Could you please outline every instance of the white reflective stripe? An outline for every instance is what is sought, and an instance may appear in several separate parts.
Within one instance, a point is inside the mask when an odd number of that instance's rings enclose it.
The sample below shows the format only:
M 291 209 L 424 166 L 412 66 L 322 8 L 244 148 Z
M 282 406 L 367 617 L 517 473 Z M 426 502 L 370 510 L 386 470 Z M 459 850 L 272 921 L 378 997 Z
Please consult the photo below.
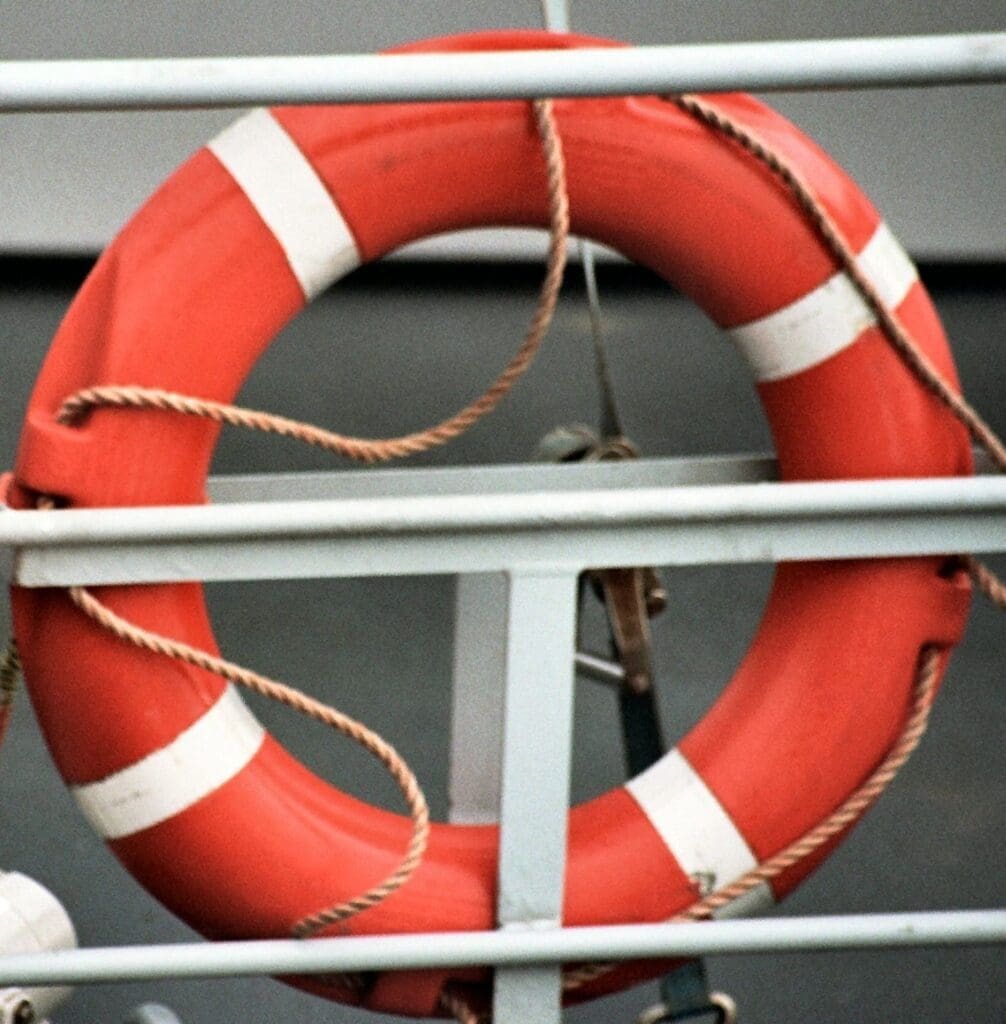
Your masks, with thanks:
M 758 864 L 748 844 L 715 796 L 679 750 L 675 749 L 625 785 L 628 791 L 639 805 L 685 874 L 696 877 L 704 889 L 721 887 L 735 880 Z
M 258 109 L 236 121 L 207 145 L 239 185 L 279 243 L 308 300 L 360 264 L 360 256 L 354 239 L 338 207 L 306 157 L 268 110 Z
M 899 306 L 918 277 L 917 269 L 904 249 L 885 223 L 881 223 L 870 240 L 858 256 L 858 261 L 867 278 L 873 283 L 885 304 L 893 308 Z
M 233 687 L 228 686 L 220 698 L 204 715 L 167 745 L 128 767 L 97 782 L 74 787 L 72 791 L 84 814 L 99 833 L 108 840 L 131 835 L 171 818 L 195 804 L 237 775 L 255 755 L 264 740 L 265 730 L 247 708 Z
M 852 344 L 876 320 L 845 274 L 840 272 L 799 300 L 763 318 L 732 329 L 728 333 L 747 359 L 757 380 L 766 381 L 783 379 L 819 364 Z M 917 269 L 883 222 L 858 256 L 860 267 L 888 306 L 895 308 L 900 305 L 917 279 Z

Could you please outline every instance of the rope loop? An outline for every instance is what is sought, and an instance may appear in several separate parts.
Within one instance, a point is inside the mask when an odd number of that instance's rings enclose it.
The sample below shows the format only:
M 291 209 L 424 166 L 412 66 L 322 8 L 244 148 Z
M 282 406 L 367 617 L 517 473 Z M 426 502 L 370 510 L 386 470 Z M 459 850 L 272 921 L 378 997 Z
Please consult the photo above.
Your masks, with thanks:
M 493 410 L 529 368 L 542 343 L 552 320 L 565 271 L 569 217 L 564 158 L 551 100 L 534 100 L 533 113 L 546 164 L 550 229 L 547 265 L 536 308 L 522 343 L 512 359 L 485 392 L 454 415 L 429 428 L 395 438 L 371 439 L 348 436 L 283 417 L 155 388 L 112 385 L 81 389 L 64 400 L 56 416 L 59 423 L 75 425 L 95 408 L 156 409 L 289 437 L 365 463 L 381 462 L 422 452 L 456 438 Z M 67 592 L 77 608 L 120 640 L 213 673 L 315 719 L 356 742 L 379 760 L 395 781 L 409 809 L 413 826 L 410 840 L 400 863 L 388 876 L 362 894 L 309 915 L 294 924 L 291 934 L 305 939 L 372 908 L 406 884 L 421 863 L 427 847 L 430 831 L 429 810 L 423 791 L 408 764 L 387 741 L 355 719 L 287 685 L 183 643 L 136 626 L 116 614 L 85 588 L 73 587 Z M 39 506 L 52 507 L 52 501 L 43 497 Z
M 422 860 L 429 838 L 429 811 L 423 792 L 407 763 L 387 741 L 355 719 L 287 685 L 188 645 L 134 625 L 118 615 L 83 587 L 71 587 L 67 592 L 78 609 L 118 639 L 150 652 L 177 660 L 212 673 L 317 720 L 351 739 L 372 754 L 387 770 L 398 786 L 408 806 L 413 822 L 412 836 L 402 861 L 385 879 L 359 896 L 302 919 L 293 928 L 294 937 L 309 937 L 330 925 L 344 920 L 378 904 L 403 885 L 414 872 Z
M 881 763 L 861 786 L 827 818 L 772 857 L 758 865 L 730 884 L 704 896 L 671 920 L 692 922 L 711 919 L 716 911 L 735 901 L 751 890 L 775 878 L 810 855 L 856 821 L 881 795 L 919 744 L 928 724 L 943 656 L 939 648 L 927 647 L 921 653 L 908 716 L 899 736 Z M 599 979 L 617 968 L 618 964 L 610 962 L 583 965 L 567 971 L 563 979 L 563 991 L 573 991 Z
M 546 165 L 550 230 L 546 269 L 533 316 L 519 349 L 494 381 L 481 395 L 451 416 L 428 428 L 393 438 L 375 439 L 346 435 L 277 415 L 161 389 L 126 385 L 103 385 L 81 389 L 66 398 L 57 413 L 57 422 L 69 425 L 80 423 L 87 413 L 98 408 L 151 409 L 208 419 L 219 423 L 288 437 L 365 464 L 380 463 L 421 453 L 454 440 L 492 412 L 530 367 L 541 346 L 553 318 L 566 267 L 569 226 L 569 208 L 564 157 L 551 100 L 544 99 L 533 102 L 534 121 L 541 140 Z
M 1006 447 L 975 409 L 944 380 L 861 269 L 858 259 L 842 232 L 799 173 L 782 154 L 708 100 L 692 95 L 679 95 L 670 98 L 683 111 L 736 144 L 768 168 L 793 195 L 808 221 L 876 318 L 883 334 L 917 380 L 961 422 L 975 441 L 985 449 L 999 470 L 1006 473 Z M 880 796 L 916 748 L 927 727 L 942 658 L 940 650 L 930 647 L 921 653 L 911 707 L 900 736 L 876 770 L 839 808 L 800 838 L 729 885 L 703 897 L 672 920 L 691 921 L 710 919 L 713 913 L 802 860 L 855 821 Z M 1006 611 L 1006 584 L 981 561 L 967 554 L 961 561 L 978 587 L 995 604 Z M 583 964 L 564 973 L 563 987 L 567 992 L 581 988 L 616 969 L 616 963 Z

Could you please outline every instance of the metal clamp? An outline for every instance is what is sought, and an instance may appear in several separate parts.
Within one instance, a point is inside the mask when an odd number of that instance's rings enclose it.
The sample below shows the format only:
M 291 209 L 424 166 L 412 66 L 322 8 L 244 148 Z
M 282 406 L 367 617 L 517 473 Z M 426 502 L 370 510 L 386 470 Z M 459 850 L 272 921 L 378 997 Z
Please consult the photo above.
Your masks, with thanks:
M 636 1019 L 636 1024 L 671 1024 L 704 1016 L 708 1014 L 713 1015 L 714 1024 L 737 1024 L 737 1009 L 735 1001 L 727 994 L 719 992 L 710 992 L 707 1005 L 676 1012 L 665 1003 L 661 1002 L 642 1012 Z

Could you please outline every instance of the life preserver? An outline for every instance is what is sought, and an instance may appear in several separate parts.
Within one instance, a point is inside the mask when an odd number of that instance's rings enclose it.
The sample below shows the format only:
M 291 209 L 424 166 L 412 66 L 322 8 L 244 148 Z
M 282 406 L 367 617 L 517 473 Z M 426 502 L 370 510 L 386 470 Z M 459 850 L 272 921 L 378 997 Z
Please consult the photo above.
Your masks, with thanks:
M 58 495 L 74 507 L 200 503 L 217 426 L 154 412 L 96 411 L 78 428 L 57 424 L 53 415 L 69 392 L 104 382 L 154 386 L 230 402 L 258 356 L 303 303 L 351 268 L 426 234 L 479 225 L 543 225 L 547 216 L 541 152 L 526 102 L 278 108 L 246 115 L 183 165 L 133 218 L 92 271 L 55 338 L 28 407 L 11 497 L 23 507 L 38 494 Z M 678 747 L 641 776 L 571 811 L 564 921 L 569 924 L 661 921 L 693 901 L 697 874 L 722 885 L 782 848 L 832 811 L 878 763 L 903 723 L 921 646 L 950 647 L 960 635 L 968 603 L 967 585 L 940 572 L 940 558 L 786 564 L 780 567 L 755 643 L 718 701 Z M 408 820 L 353 800 L 311 774 L 273 740 L 218 677 L 120 644 L 83 617 L 59 591 L 20 591 L 14 594 L 16 626 L 35 708 L 59 769 L 86 813 L 127 868 L 168 907 L 209 937 L 282 936 L 301 917 L 365 889 L 396 862 L 409 834 Z M 972 470 L 966 434 L 907 372 L 788 194 L 760 164 L 659 97 L 557 101 L 556 112 L 566 155 L 574 232 L 602 240 L 675 283 L 726 329 L 750 360 L 786 480 L 967 474 Z M 944 335 L 913 267 L 862 193 L 817 147 L 776 114 L 747 95 L 730 95 L 715 102 L 770 141 L 800 169 L 856 249 L 867 272 L 939 370 L 956 379 Z M 435 825 L 425 862 L 407 886 L 347 927 L 353 934 L 492 928 L 497 835 L 494 828 Z M 107 587 L 101 598 L 127 619 L 202 648 L 216 650 L 198 585 Z M 382 976 L 361 998 L 371 1008 L 421 1015 L 433 1012 L 449 971 Z M 579 46 L 598 41 L 515 31 L 436 41 L 426 48 L 464 50 Z M 630 964 L 580 994 L 621 986 L 651 968 Z M 776 898 L 794 887 L 826 850 L 774 881 Z

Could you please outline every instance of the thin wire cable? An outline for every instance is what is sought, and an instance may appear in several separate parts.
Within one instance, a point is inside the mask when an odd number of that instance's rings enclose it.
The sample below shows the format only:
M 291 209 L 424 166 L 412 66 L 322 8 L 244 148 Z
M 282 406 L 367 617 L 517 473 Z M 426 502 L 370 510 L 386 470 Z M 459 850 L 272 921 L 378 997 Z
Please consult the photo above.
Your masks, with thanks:
M 81 389 L 65 399 L 56 416 L 59 423 L 77 424 L 88 411 L 99 407 L 154 409 L 209 419 L 221 423 L 286 436 L 363 463 L 376 463 L 413 455 L 450 442 L 494 410 L 529 368 L 537 354 L 552 321 L 565 270 L 569 229 L 569 209 L 563 152 L 551 100 L 538 100 L 533 103 L 534 118 L 544 151 L 547 175 L 550 231 L 546 270 L 536 308 L 520 348 L 494 382 L 477 398 L 454 415 L 429 428 L 393 438 L 373 439 L 348 436 L 277 415 L 159 389 L 125 385 L 106 385 Z
M 596 275 L 595 247 L 587 240 L 581 239 L 579 245 L 587 297 L 590 326 L 593 345 L 595 374 L 599 395 L 600 412 L 599 426 L 602 437 L 607 440 L 625 437 L 623 420 L 619 412 L 606 344 L 604 340 L 599 293 Z

